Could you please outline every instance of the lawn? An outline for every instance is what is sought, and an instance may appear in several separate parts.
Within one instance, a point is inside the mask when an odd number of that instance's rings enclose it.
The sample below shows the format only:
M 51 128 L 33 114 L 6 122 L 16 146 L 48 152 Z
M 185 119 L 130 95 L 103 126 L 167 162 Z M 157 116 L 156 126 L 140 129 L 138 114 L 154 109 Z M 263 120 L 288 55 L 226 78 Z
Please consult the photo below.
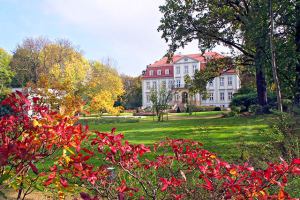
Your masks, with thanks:
M 165 138 L 182 138 L 200 141 L 204 144 L 204 148 L 216 153 L 221 157 L 231 160 L 235 160 L 241 156 L 241 144 L 249 146 L 259 146 L 270 139 L 269 135 L 264 134 L 269 127 L 268 123 L 272 120 L 272 115 L 259 116 L 253 117 L 243 117 L 221 118 L 223 112 L 213 112 L 201 112 L 194 114 L 191 116 L 185 113 L 174 113 L 169 115 L 169 121 L 159 122 L 153 121 L 153 117 L 146 117 L 132 123 L 119 123 L 101 124 L 96 121 L 89 123 L 90 130 L 106 131 L 110 131 L 113 127 L 117 128 L 117 132 L 125 134 L 125 139 L 132 143 L 150 145 Z

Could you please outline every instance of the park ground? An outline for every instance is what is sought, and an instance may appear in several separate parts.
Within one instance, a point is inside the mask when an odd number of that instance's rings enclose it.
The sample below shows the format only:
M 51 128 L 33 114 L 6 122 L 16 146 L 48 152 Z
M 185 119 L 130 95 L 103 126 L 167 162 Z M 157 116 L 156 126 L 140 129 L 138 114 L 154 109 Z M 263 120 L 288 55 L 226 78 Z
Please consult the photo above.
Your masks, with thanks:
M 267 161 L 278 161 L 280 156 L 279 151 L 274 145 L 268 145 L 276 139 L 281 140 L 273 135 L 271 126 L 275 119 L 275 115 L 271 114 L 267 115 L 231 117 L 225 118 L 222 111 L 212 111 L 210 112 L 198 112 L 191 115 L 187 113 L 170 113 L 167 120 L 163 122 L 157 122 L 155 118 L 151 116 L 143 117 L 133 117 L 131 113 L 123 113 L 119 116 L 113 116 L 105 115 L 100 118 L 95 115 L 80 118 L 80 122 L 89 126 L 90 131 L 110 132 L 112 128 L 117 128 L 116 132 L 124 134 L 125 139 L 131 143 L 138 144 L 153 145 L 154 143 L 166 138 L 179 138 L 196 140 L 202 142 L 205 149 L 215 153 L 220 157 L 227 161 L 236 163 L 241 162 L 249 162 L 256 167 L 260 168 L 264 168 Z M 292 196 L 298 196 L 300 192 L 298 188 L 300 179 L 294 179 L 288 189 Z M 51 193 L 48 197 L 45 193 L 36 192 L 28 196 L 28 200 L 47 199 L 51 199 Z M 13 199 L 16 194 L 8 191 L 7 195 Z M 52 164 L 51 159 L 45 163 Z M 68 199 L 73 199 L 70 195 Z
M 124 134 L 126 140 L 132 143 L 139 144 L 151 145 L 165 138 L 181 138 L 199 141 L 204 144 L 204 148 L 216 153 L 221 157 L 227 160 L 235 161 L 244 156 L 248 149 L 254 149 L 258 150 L 258 147 L 273 139 L 272 135 L 269 134 L 271 124 L 274 119 L 273 115 L 252 116 L 244 117 L 236 117 L 224 118 L 222 111 L 213 111 L 209 112 L 200 112 L 190 115 L 187 113 L 170 113 L 168 117 L 169 119 L 163 122 L 156 122 L 154 117 L 150 116 L 139 118 L 132 118 L 129 113 L 125 113 L 118 117 L 105 116 L 100 119 L 92 116 L 81 119 L 83 124 L 88 124 L 90 129 L 105 132 L 109 132 L 112 128 L 116 128 L 118 133 Z

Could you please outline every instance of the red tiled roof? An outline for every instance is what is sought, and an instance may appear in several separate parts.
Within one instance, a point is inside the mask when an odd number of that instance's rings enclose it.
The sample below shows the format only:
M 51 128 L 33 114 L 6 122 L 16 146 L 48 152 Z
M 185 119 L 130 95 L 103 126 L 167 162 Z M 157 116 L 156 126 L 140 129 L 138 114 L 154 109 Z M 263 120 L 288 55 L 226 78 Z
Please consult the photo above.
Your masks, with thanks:
M 220 54 L 215 52 L 207 52 L 203 54 L 197 53 L 199 54 L 195 54 L 179 55 L 174 55 L 171 62 L 169 63 L 168 64 L 168 59 L 167 57 L 163 57 L 163 58 L 159 60 L 154 62 L 155 63 L 148 65 L 151 67 L 158 67 L 164 65 L 171 65 L 176 62 L 185 57 L 187 57 L 191 58 L 200 62 L 206 62 L 206 58 L 204 57 L 209 56 L 215 58 L 220 58 L 224 57 Z

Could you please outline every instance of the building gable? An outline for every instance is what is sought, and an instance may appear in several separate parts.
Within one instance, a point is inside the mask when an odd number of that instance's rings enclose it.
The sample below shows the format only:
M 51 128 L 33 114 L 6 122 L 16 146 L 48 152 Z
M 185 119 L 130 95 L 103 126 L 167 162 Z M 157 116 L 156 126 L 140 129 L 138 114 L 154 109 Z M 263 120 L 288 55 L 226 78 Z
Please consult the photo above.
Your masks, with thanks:
M 186 56 L 184 56 L 175 62 L 173 63 L 176 64 L 189 63 L 193 63 L 197 62 L 198 64 L 199 61 L 193 58 Z

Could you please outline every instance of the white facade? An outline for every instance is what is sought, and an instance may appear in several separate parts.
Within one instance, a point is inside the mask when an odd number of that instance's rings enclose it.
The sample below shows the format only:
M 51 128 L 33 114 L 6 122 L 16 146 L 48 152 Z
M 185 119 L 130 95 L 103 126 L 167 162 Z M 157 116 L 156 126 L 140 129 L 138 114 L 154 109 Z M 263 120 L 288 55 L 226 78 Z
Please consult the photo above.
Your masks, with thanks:
M 196 70 L 200 70 L 205 67 L 207 61 L 200 57 L 196 59 L 188 56 L 181 56 L 181 58 L 172 63 L 173 70 L 169 71 L 172 76 L 168 77 L 161 77 L 161 73 L 164 69 L 159 66 L 150 66 L 147 70 L 147 75 L 143 76 L 142 82 L 143 100 L 143 107 L 145 108 L 151 106 L 150 95 L 152 89 L 158 89 L 165 84 L 167 89 L 172 90 L 173 96 L 171 104 L 174 106 L 179 106 L 179 104 L 183 104 L 183 97 L 188 91 L 183 87 L 185 86 L 184 77 L 188 74 L 192 79 Z M 208 99 L 203 99 L 200 94 L 196 94 L 193 98 L 198 105 L 205 106 L 211 106 L 228 107 L 231 101 L 232 95 L 237 92 L 240 87 L 240 80 L 238 74 L 234 71 L 231 70 L 222 74 L 221 76 L 215 78 L 212 82 L 207 84 L 207 91 L 209 95 Z M 157 71 L 155 75 L 155 70 Z

